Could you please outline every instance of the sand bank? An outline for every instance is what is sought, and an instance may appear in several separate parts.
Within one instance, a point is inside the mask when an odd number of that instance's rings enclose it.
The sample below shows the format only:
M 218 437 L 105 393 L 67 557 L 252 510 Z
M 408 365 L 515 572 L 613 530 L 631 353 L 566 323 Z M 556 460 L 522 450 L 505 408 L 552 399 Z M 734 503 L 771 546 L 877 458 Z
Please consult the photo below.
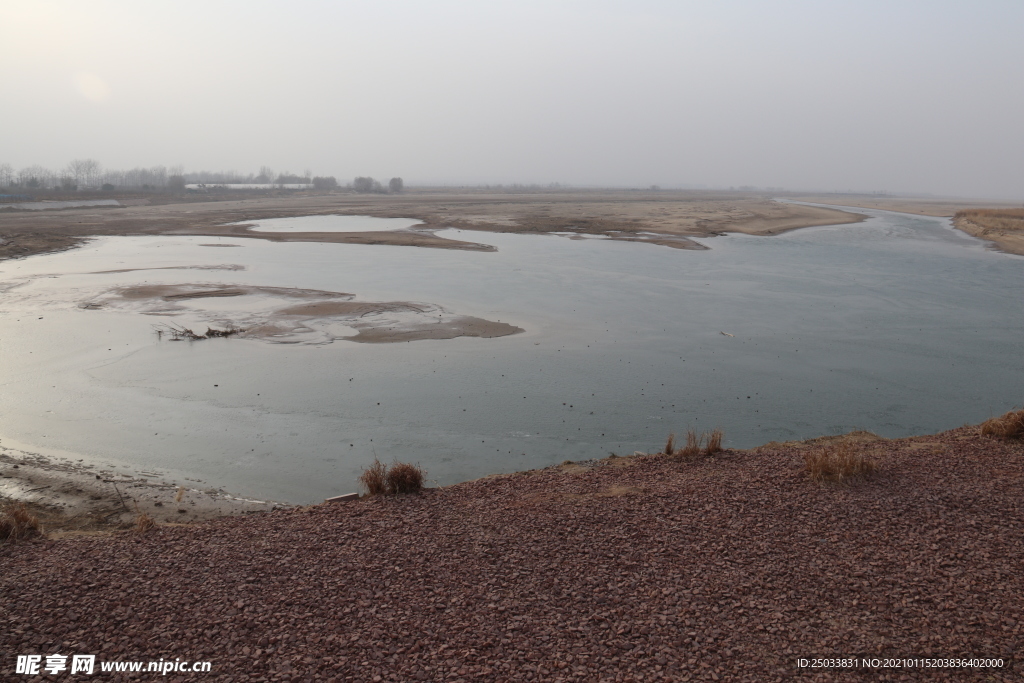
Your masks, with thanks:
M 451 339 L 459 337 L 494 338 L 523 332 L 521 328 L 502 322 L 456 314 L 434 304 L 413 302 L 374 302 L 356 301 L 354 294 L 309 289 L 196 283 L 172 285 L 138 285 L 113 288 L 78 304 L 84 310 L 126 310 L 146 315 L 197 317 L 210 328 L 241 330 L 236 336 L 279 343 L 321 343 L 339 340 L 367 343 L 392 343 L 431 339 Z M 202 310 L 203 299 L 245 298 L 235 312 Z M 217 266 L 223 269 L 235 269 L 229 266 Z
M 778 203 L 764 196 L 750 194 L 677 191 L 642 192 L 610 190 L 516 193 L 465 190 L 439 192 L 414 190 L 398 195 L 321 194 L 301 193 L 273 196 L 257 193 L 193 196 L 153 195 L 145 199 L 121 198 L 124 206 L 68 209 L 52 212 L 0 211 L 0 260 L 71 248 L 89 236 L 174 234 L 282 241 L 303 241 L 406 246 L 484 251 L 493 250 L 491 246 L 438 237 L 432 231 L 450 227 L 493 232 L 586 234 L 618 240 L 638 241 L 678 248 L 703 249 L 689 238 L 732 232 L 767 235 L 797 228 L 860 221 L 862 217 L 845 211 Z M 249 231 L 253 221 L 308 215 L 368 215 L 385 218 L 419 219 L 422 229 L 361 233 L 273 233 Z

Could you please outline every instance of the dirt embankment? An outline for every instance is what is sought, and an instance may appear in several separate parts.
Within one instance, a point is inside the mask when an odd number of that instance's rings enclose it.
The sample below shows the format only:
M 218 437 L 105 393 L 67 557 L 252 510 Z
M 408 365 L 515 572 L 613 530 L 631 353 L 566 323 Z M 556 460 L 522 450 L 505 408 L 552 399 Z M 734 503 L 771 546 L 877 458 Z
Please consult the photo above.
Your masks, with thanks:
M 100 661 L 178 659 L 212 661 L 212 673 L 193 680 L 338 681 L 461 681 L 914 680 L 1019 680 L 1024 594 L 1024 443 L 984 437 L 972 426 L 933 436 L 889 441 L 861 435 L 852 446 L 879 463 L 873 478 L 843 485 L 815 483 L 803 473 L 803 454 L 836 439 L 800 444 L 772 444 L 748 452 L 726 451 L 713 458 L 678 459 L 644 456 L 483 479 L 416 495 L 331 504 L 101 538 L 87 537 L 0 547 L 0 648 L 4 675 L 13 676 L 14 654 L 97 654 Z M 885 669 L 825 672 L 797 669 L 797 658 L 838 657 L 1002 658 L 1002 669 Z
M 991 241 L 1004 251 L 1024 256 L 1024 209 L 976 209 L 959 211 L 954 218 L 954 225 L 959 229 L 978 238 Z
M 154 196 L 148 200 L 131 199 L 131 206 L 79 208 L 56 211 L 0 210 L 0 260 L 71 248 L 88 236 L 169 234 L 223 236 L 276 241 L 305 241 L 397 245 L 489 251 L 494 247 L 435 236 L 433 230 L 450 227 L 497 232 L 540 233 L 555 232 L 580 235 L 601 235 L 613 239 L 649 242 L 677 248 L 701 249 L 691 238 L 733 231 L 767 235 L 801 227 L 859 221 L 862 217 L 843 211 L 776 203 L 767 197 L 734 193 L 598 191 L 521 194 L 468 191 L 442 193 L 413 191 L 399 195 L 362 195 L 347 193 L 267 196 L 239 191 L 205 197 Z M 251 233 L 246 226 L 261 219 L 331 214 L 408 218 L 422 220 L 421 230 L 359 233 Z

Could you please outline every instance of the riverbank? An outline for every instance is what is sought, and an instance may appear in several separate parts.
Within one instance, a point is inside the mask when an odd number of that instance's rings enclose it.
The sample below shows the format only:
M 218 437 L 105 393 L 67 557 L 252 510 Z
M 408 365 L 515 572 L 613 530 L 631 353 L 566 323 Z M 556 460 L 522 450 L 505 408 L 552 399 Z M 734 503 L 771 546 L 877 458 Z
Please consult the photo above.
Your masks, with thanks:
M 364 195 L 348 193 L 271 195 L 239 191 L 210 195 L 155 195 L 125 199 L 121 207 L 72 208 L 56 211 L 0 211 L 0 260 L 72 248 L 90 236 L 178 234 L 286 241 L 377 244 L 488 251 L 494 247 L 435 236 L 433 231 L 450 227 L 479 231 L 603 236 L 612 240 L 639 241 L 682 249 L 704 249 L 691 237 L 705 237 L 726 232 L 769 235 L 796 228 L 863 221 L 863 216 L 846 211 L 779 203 L 755 194 L 684 191 L 645 192 L 608 190 L 514 193 L 468 190 L 443 191 L 413 190 L 397 195 Z M 334 214 L 416 219 L 421 221 L 419 230 L 387 232 L 319 233 L 249 232 L 252 222 L 274 218 Z
M 3 650 L 12 654 L 96 654 L 102 661 L 167 660 L 211 661 L 215 680 L 757 680 L 894 680 L 904 677 L 955 680 L 1015 680 L 1019 675 L 1020 615 L 1024 610 L 1022 478 L 1024 474 L 1024 443 L 982 436 L 976 426 L 892 441 L 864 435 L 723 452 L 712 458 L 633 457 L 488 478 L 413 495 L 306 507 L 180 527 L 160 526 L 148 532 L 37 542 L 0 548 L 5 571 L 0 578 L 0 616 L 9 627 L 0 633 Z M 841 656 L 998 658 L 1004 665 L 998 669 L 799 670 L 797 659 Z M 806 452 L 843 441 L 879 465 L 874 477 L 839 485 L 813 481 L 803 472 Z M 11 675 L 13 655 L 1 665 Z
M 1024 226 L 1019 203 L 992 201 L 939 199 L 931 198 L 860 196 L 854 195 L 823 195 L 819 196 L 794 196 L 795 200 L 826 204 L 840 208 L 866 208 L 937 217 L 952 218 L 954 227 L 968 234 L 991 243 L 1000 251 L 1024 256 Z

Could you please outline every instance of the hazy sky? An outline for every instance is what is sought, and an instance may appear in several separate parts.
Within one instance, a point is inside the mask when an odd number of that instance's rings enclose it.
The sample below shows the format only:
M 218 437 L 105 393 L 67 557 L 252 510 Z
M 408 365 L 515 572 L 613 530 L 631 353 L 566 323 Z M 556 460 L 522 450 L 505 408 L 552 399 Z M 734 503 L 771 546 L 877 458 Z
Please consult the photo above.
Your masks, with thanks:
M 647 0 L 362 2 L 190 0 L 169 2 L 0 0 L 0 163 L 61 167 L 73 158 L 91 157 L 112 168 L 181 164 L 187 169 L 255 171 L 261 166 L 349 178 L 356 175 L 403 176 L 407 183 L 567 183 L 581 185 L 751 185 L 795 188 L 909 191 L 1024 199 L 1024 0 L 676 1 Z

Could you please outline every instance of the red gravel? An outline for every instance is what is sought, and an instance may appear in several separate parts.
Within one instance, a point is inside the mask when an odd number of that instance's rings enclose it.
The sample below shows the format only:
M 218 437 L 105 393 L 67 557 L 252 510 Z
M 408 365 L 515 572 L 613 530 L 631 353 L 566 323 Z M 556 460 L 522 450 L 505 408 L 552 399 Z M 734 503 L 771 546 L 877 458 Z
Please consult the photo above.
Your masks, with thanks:
M 644 456 L 628 467 L 605 466 L 570 474 L 555 469 L 472 482 L 417 495 L 320 506 L 111 537 L 88 537 L 0 548 L 0 674 L 11 680 L 31 680 L 13 673 L 15 654 L 97 654 L 99 660 L 209 659 L 214 671 L 193 680 L 254 681 L 750 680 L 1020 680 L 1017 656 L 1024 596 L 1022 485 L 1024 444 L 980 437 L 975 427 L 930 437 L 869 443 L 882 465 L 874 480 L 843 486 L 815 484 L 802 475 L 801 450 L 791 446 L 719 454 L 714 460 L 683 462 Z M 797 657 L 1003 657 L 1007 668 L 983 671 L 812 672 L 795 668 Z

